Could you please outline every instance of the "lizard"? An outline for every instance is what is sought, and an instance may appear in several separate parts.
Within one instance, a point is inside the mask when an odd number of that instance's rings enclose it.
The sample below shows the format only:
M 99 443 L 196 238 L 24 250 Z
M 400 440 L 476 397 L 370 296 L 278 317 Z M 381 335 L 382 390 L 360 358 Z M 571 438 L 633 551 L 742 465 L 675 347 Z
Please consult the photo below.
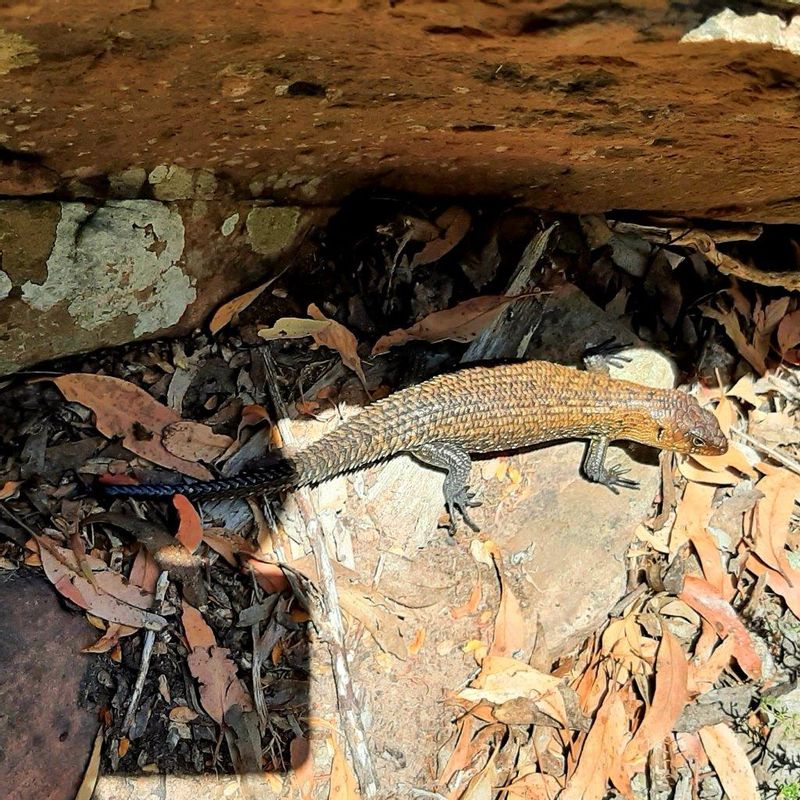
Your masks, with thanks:
M 106 495 L 142 498 L 167 498 L 179 493 L 191 498 L 272 494 L 319 483 L 340 474 L 356 470 L 401 453 L 409 453 L 419 461 L 446 473 L 442 490 L 452 532 L 456 525 L 456 510 L 471 528 L 478 530 L 467 509 L 478 504 L 469 490 L 471 455 L 511 451 L 560 440 L 589 439 L 582 465 L 585 477 L 618 493 L 620 488 L 637 488 L 638 483 L 624 476 L 628 470 L 605 464 L 610 442 L 626 440 L 687 455 L 716 455 L 725 453 L 729 444 L 714 415 L 681 390 L 652 388 L 594 371 L 586 371 L 545 361 L 531 360 L 504 364 L 468 366 L 402 389 L 375 402 L 310 445 L 230 477 L 172 484 L 103 484 Z

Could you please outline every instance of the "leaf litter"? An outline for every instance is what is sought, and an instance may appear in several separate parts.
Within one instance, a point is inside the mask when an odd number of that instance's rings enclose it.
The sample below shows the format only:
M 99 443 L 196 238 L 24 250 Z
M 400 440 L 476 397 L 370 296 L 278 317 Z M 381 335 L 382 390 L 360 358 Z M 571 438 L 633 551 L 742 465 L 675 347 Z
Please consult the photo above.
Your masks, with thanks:
M 469 264 L 509 246 L 502 225 L 454 205 L 394 226 L 379 224 L 351 277 L 329 275 L 312 294 L 306 281 L 268 295 L 266 283 L 223 307 L 213 321 L 215 342 L 200 334 L 178 349 L 159 343 L 133 347 L 118 364 L 108 360 L 71 361 L 53 382 L 63 399 L 40 384 L 20 385 L 4 444 L 33 453 L 32 419 L 51 420 L 45 454 L 100 433 L 107 440 L 53 483 L 8 458 L 0 500 L 13 520 L 28 519 L 27 546 L 8 533 L 0 554 L 9 564 L 39 564 L 59 592 L 103 629 L 97 642 L 85 650 L 120 677 L 104 699 L 104 768 L 231 769 L 247 760 L 247 739 L 263 737 L 262 769 L 297 767 L 296 788 L 306 797 L 322 779 L 329 797 L 356 797 L 357 780 L 338 734 L 326 734 L 328 767 L 314 771 L 309 743 L 315 736 L 303 706 L 309 632 L 297 575 L 317 580 L 310 561 L 281 531 L 231 509 L 215 519 L 180 496 L 168 513 L 150 519 L 160 535 L 88 515 L 78 528 L 62 504 L 71 484 L 83 488 L 99 475 L 111 480 L 156 479 L 161 468 L 205 479 L 243 449 L 271 438 L 259 348 L 274 348 L 283 388 L 307 409 L 337 408 L 342 396 L 366 399 L 402 382 L 416 347 L 451 354 L 491 324 L 520 296 L 537 303 L 559 273 L 521 295 L 504 295 L 501 280 L 469 285 Z M 586 245 L 598 269 L 572 277 L 598 306 L 627 317 L 636 333 L 662 347 L 674 342 L 694 355 L 700 392 L 713 401 L 734 445 L 724 457 L 685 460 L 666 474 L 678 487 L 655 528 L 659 498 L 628 558 L 632 591 L 605 625 L 570 653 L 550 653 L 536 641 L 534 610 L 520 605 L 511 579 L 512 561 L 492 539 L 481 539 L 478 570 L 462 575 L 464 592 L 445 603 L 447 625 L 478 625 L 476 638 L 452 644 L 472 663 L 473 674 L 461 683 L 430 687 L 445 696 L 454 734 L 439 754 L 435 780 L 420 788 L 453 799 L 646 796 L 656 762 L 668 761 L 672 786 L 687 776 L 697 786 L 717 785 L 733 798 L 752 798 L 789 784 L 780 753 L 769 745 L 770 719 L 762 699 L 796 681 L 800 600 L 798 435 L 798 297 L 782 290 L 770 259 L 759 248 L 760 231 L 660 227 L 658 221 L 596 219 Z M 436 616 L 422 603 L 420 615 L 394 600 L 359 563 L 356 570 L 337 569 L 337 582 L 354 652 L 370 653 L 374 679 L 401 659 L 410 673 L 427 654 Z M 171 584 L 163 608 L 153 608 L 156 574 L 175 565 L 164 560 L 164 541 L 199 560 L 207 601 L 195 607 L 187 602 L 185 581 Z M 155 659 L 163 680 L 148 676 L 134 737 L 118 728 L 130 689 L 120 665 L 134 671 L 145 630 L 159 631 Z M 743 712 L 714 698 L 750 691 Z M 227 750 L 218 746 L 223 728 L 232 736 Z M 193 690 L 188 693 L 181 673 L 188 671 Z M 256 720 L 266 711 L 271 729 Z

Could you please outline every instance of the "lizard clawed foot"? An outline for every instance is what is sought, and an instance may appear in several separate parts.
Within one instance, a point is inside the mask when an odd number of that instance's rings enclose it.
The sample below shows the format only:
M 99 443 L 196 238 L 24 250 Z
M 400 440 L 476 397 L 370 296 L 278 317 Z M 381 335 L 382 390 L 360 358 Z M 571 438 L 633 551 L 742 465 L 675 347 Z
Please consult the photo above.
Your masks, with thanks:
M 614 335 L 597 344 L 589 344 L 585 347 L 582 358 L 587 367 L 602 369 L 605 366 L 612 366 L 619 368 L 632 361 L 632 357 L 622 355 L 623 351 L 631 347 L 631 343 L 624 344 L 618 341 Z
M 631 470 L 615 465 L 606 470 L 602 483 L 608 487 L 614 494 L 619 494 L 619 488 L 638 490 L 639 486 L 638 481 L 623 476 Z
M 468 526 L 475 532 L 479 532 L 480 528 L 471 518 L 467 510 L 469 508 L 481 506 L 481 501 L 475 500 L 476 493 L 463 489 L 459 491 L 451 493 L 445 498 L 445 505 L 450 521 L 448 528 L 450 536 L 455 535 L 457 528 L 457 519 L 456 510 Z

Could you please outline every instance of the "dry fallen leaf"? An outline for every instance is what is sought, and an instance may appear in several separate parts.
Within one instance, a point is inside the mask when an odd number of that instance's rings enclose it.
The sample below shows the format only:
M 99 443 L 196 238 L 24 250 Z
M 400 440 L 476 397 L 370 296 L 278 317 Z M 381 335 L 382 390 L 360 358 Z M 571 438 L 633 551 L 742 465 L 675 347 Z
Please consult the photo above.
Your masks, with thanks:
M 559 796 L 560 800 L 601 800 L 605 795 L 608 782 L 616 771 L 617 764 L 629 738 L 625 708 L 619 693 L 610 692 L 599 709 L 591 729 L 587 736 L 576 767 L 569 779 L 563 792 Z
M 459 342 L 469 342 L 496 319 L 509 303 L 522 298 L 533 296 L 532 293 L 514 295 L 489 295 L 477 297 L 460 303 L 452 308 L 432 313 L 407 329 L 398 329 L 380 338 L 373 347 L 372 354 L 376 355 L 386 352 L 392 347 L 414 340 L 437 342 L 449 339 Z
M 712 625 L 720 638 L 731 634 L 736 644 L 734 651 L 736 660 L 749 677 L 755 680 L 761 676 L 761 661 L 754 648 L 750 635 L 732 607 L 713 586 L 703 579 L 693 575 L 689 575 L 685 578 L 683 590 L 677 596 L 695 610 Z
M 198 718 L 198 713 L 192 709 L 186 706 L 176 706 L 169 710 L 169 719 L 172 721 L 184 723 L 188 723 Z
M 496 763 L 499 751 L 499 748 L 495 748 L 489 758 L 483 769 L 470 780 L 463 794 L 460 795 L 461 800 L 493 800 L 496 796 L 496 786 L 498 782 L 498 777 Z
M 135 558 L 129 574 L 129 583 L 143 589 L 150 594 L 155 594 L 157 580 L 161 570 L 149 550 L 144 546 L 140 546 Z
M 767 586 L 782 597 L 794 615 L 800 617 L 800 583 L 791 583 L 779 572 L 768 567 L 754 555 L 750 555 L 746 563 L 746 568 L 756 576 L 765 575 Z
M 201 465 L 174 455 L 166 449 L 162 441 L 162 435 L 167 427 L 181 420 L 178 414 L 154 399 L 146 392 L 130 382 L 108 376 L 79 373 L 61 375 L 53 381 L 68 401 L 77 402 L 90 408 L 95 414 L 97 429 L 106 437 L 123 437 L 123 445 L 132 452 L 152 462 L 199 479 L 208 479 L 212 477 L 209 471 Z
M 565 725 L 569 724 L 563 698 L 559 690 L 561 679 L 538 670 L 518 660 L 499 656 L 488 656 L 483 659 L 480 673 L 469 686 L 459 692 L 459 697 L 471 703 L 484 701 L 498 705 L 518 699 L 531 700 L 540 711 Z
M 313 336 L 317 344 L 326 346 L 339 352 L 343 362 L 347 367 L 354 371 L 366 390 L 367 386 L 360 359 L 357 352 L 357 339 L 347 328 L 335 321 L 326 317 L 315 304 L 311 304 L 308 309 L 309 316 L 316 320 L 327 322 L 327 327 L 323 328 Z
M 730 664 L 736 644 L 733 636 L 728 636 L 722 641 L 705 662 L 697 664 L 693 660 L 689 665 L 688 688 L 693 696 L 700 695 L 712 689 L 724 669 Z
M 798 363 L 798 359 L 800 352 L 797 348 L 800 343 L 800 309 L 796 309 L 783 317 L 778 326 L 777 333 L 777 337 L 778 349 L 782 359 L 791 363 Z
M 105 653 L 111 651 L 118 645 L 120 638 L 136 633 L 139 628 L 130 627 L 116 623 L 110 623 L 104 634 L 96 641 L 92 644 L 82 649 L 81 652 L 91 654 Z
M 0 501 L 10 499 L 16 496 L 21 485 L 22 485 L 23 481 L 6 481 L 0 488 Z
M 780 411 L 765 413 L 753 409 L 748 416 L 748 433 L 759 442 L 773 447 L 800 444 L 800 427 L 795 424 L 795 418 L 785 411 Z
M 734 733 L 727 725 L 721 723 L 716 725 L 700 728 L 698 732 L 709 759 L 714 768 L 725 793 L 730 800 L 759 800 L 762 796 L 758 788 L 757 782 L 746 752 Z
M 732 598 L 734 591 L 733 584 L 730 576 L 724 568 L 716 540 L 709 534 L 708 527 L 712 514 L 712 503 L 716 493 L 715 486 L 701 483 L 688 483 L 678 506 L 670 537 L 670 549 L 673 554 L 687 541 L 691 542 L 699 559 L 705 578 L 726 599 Z
M 162 441 L 166 449 L 174 455 L 188 461 L 198 461 L 211 462 L 220 457 L 232 444 L 233 440 L 230 436 L 214 433 L 210 427 L 201 423 L 186 420 L 182 420 L 166 426 L 162 434 Z
M 688 688 L 688 661 L 678 641 L 664 625 L 655 664 L 655 689 L 652 701 L 640 725 L 624 752 L 623 760 L 631 771 L 639 771 L 644 768 L 645 759 L 648 753 L 660 744 L 670 733 L 675 723 L 690 699 Z
M 764 375 L 767 370 L 766 358 L 769 351 L 769 340 L 757 339 L 751 342 L 742 328 L 739 316 L 734 310 L 722 310 L 707 306 L 702 306 L 704 315 L 716 320 L 722 325 L 728 337 L 734 344 L 740 355 L 750 363 L 760 375 Z
M 89 800 L 93 797 L 98 778 L 101 761 L 102 746 L 104 739 L 104 731 L 101 726 L 96 735 L 89 760 L 80 785 L 75 796 L 75 800 Z
M 203 619 L 199 611 L 184 601 L 182 607 L 182 620 L 187 639 L 192 649 L 187 658 L 187 663 L 192 674 L 200 685 L 199 694 L 203 708 L 219 725 L 223 724 L 227 712 L 234 706 L 238 706 L 242 712 L 252 711 L 252 703 L 248 690 L 238 677 L 229 649 L 217 645 L 213 632 Z
M 328 800 L 360 800 L 361 795 L 358 790 L 357 782 L 352 768 L 345 755 L 343 749 L 339 747 L 334 736 L 329 736 L 328 741 L 333 753 Z
M 135 586 L 131 585 L 118 573 L 108 570 L 104 562 L 89 556 L 87 562 L 92 570 L 92 583 L 83 576 L 72 550 L 60 547 L 45 537 L 37 537 L 42 565 L 46 575 L 57 591 L 80 607 L 105 620 L 130 627 L 160 630 L 167 624 L 165 618 L 145 610 L 153 605 L 154 599 L 152 595 Z
M 762 478 L 755 488 L 765 496 L 756 503 L 754 545 L 754 552 L 766 565 L 777 572 L 791 584 L 796 585 L 800 584 L 800 570 L 793 568 L 789 561 L 786 545 L 790 522 L 794 510 L 796 497 L 800 496 L 800 477 L 786 470 L 779 470 Z
M 527 618 L 503 573 L 503 566 L 499 550 L 492 553 L 500 581 L 501 594 L 500 603 L 495 621 L 493 638 L 488 653 L 493 656 L 506 656 L 511 657 L 516 653 L 523 650 L 529 642 L 528 634 L 529 628 Z
M 435 222 L 439 230 L 444 231 L 444 235 L 429 240 L 420 252 L 413 257 L 411 263 L 411 268 L 435 262 L 452 250 L 463 238 L 468 231 L 471 223 L 471 217 L 468 211 L 458 206 L 452 206 L 440 215 Z
M 503 788 L 509 800 L 553 800 L 561 790 L 562 786 L 554 776 L 536 771 L 534 767 L 523 767 L 515 779 Z
M 203 531 L 202 522 L 198 513 L 193 504 L 184 495 L 178 494 L 173 497 L 173 504 L 179 515 L 179 528 L 175 537 L 189 553 L 195 553 L 203 540 Z
M 218 332 L 232 321 L 234 317 L 244 310 L 253 302 L 273 283 L 274 278 L 257 287 L 236 297 L 220 306 L 214 314 L 209 324 L 209 328 L 212 335 Z
M 451 616 L 456 620 L 475 613 L 480 603 L 482 596 L 482 588 L 479 576 L 474 586 L 466 603 L 458 607 L 451 607 L 450 612 Z
M 347 328 L 336 321 L 326 317 L 315 304 L 311 304 L 307 310 L 311 319 L 289 318 L 280 318 L 272 327 L 259 329 L 258 335 L 265 340 L 312 337 L 317 345 L 323 345 L 337 351 L 345 365 L 356 373 L 366 389 L 366 380 L 357 351 L 358 342 L 356 338 Z

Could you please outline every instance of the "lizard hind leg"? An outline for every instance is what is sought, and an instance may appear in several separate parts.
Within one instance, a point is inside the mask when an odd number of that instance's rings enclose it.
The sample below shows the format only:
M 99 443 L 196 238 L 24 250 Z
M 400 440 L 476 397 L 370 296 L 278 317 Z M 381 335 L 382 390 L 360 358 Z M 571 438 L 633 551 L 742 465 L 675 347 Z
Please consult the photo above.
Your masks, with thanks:
M 471 460 L 469 454 L 462 446 L 450 442 L 440 441 L 417 446 L 410 452 L 418 461 L 446 472 L 443 489 L 446 510 L 450 518 L 450 534 L 456 531 L 456 511 L 460 514 L 466 524 L 474 531 L 478 531 L 479 527 L 469 516 L 467 509 L 480 505 L 468 491 L 468 486 L 471 469 Z

